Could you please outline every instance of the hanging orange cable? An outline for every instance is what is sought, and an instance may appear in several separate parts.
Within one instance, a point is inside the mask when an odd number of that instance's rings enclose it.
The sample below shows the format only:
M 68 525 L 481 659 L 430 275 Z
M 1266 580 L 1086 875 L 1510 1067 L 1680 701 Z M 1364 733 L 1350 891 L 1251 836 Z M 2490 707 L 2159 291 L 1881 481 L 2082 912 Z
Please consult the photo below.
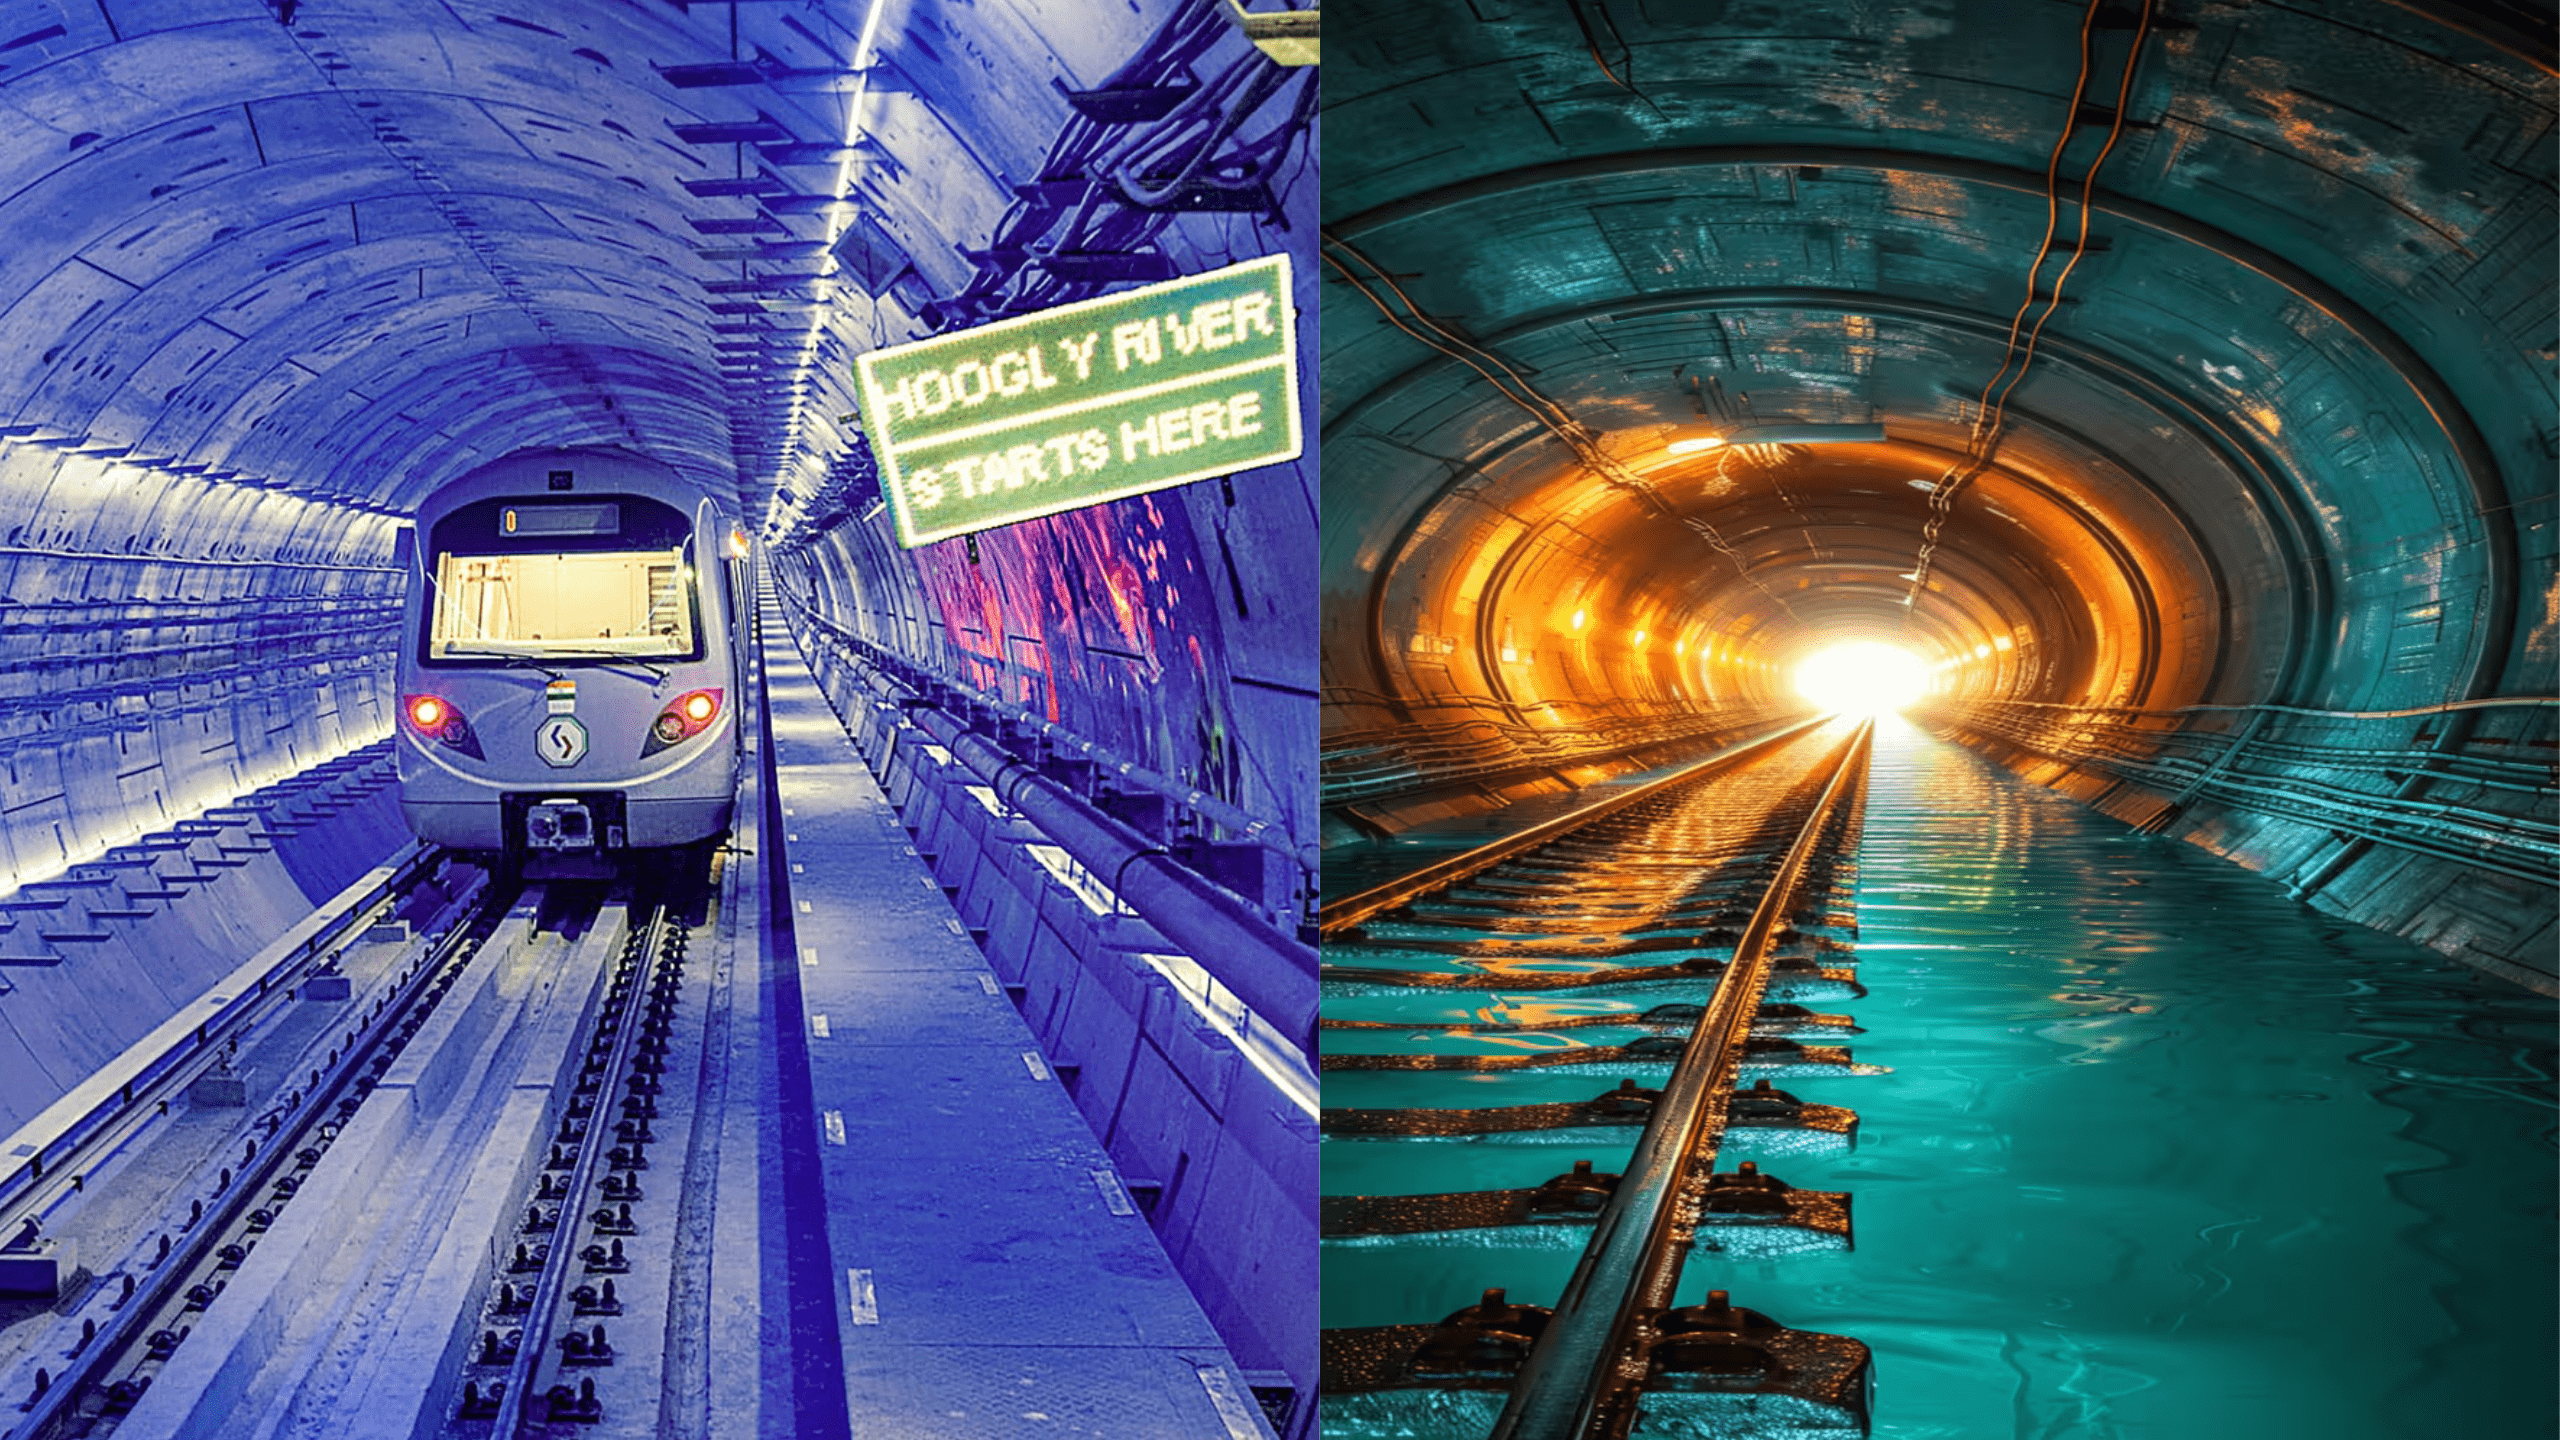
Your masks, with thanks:
M 2103 0 L 2089 0 L 2079 35 L 2079 71 L 2074 83 L 2065 122 L 2049 158 L 2045 182 L 2046 224 L 2027 277 L 2026 291 L 2008 329 L 2002 362 L 1981 392 L 1963 456 L 1945 470 L 1931 492 L 1927 519 L 1906 605 L 1913 608 L 1925 588 L 1943 529 L 1960 489 L 1989 468 L 2000 441 L 2007 404 L 2033 364 L 2042 331 L 2060 307 L 2069 278 L 2086 253 L 2097 177 L 2123 134 L 2132 86 L 2152 20 L 2155 0 L 2142 0 L 2132 39 L 2117 84 L 2107 136 L 2081 178 L 2075 240 L 2049 295 L 2040 293 L 2039 279 L 2059 225 L 2062 160 L 2080 125 L 2080 115 L 2094 67 L 2093 30 Z M 2026 324 L 2029 311 L 2036 311 L 2032 325 Z

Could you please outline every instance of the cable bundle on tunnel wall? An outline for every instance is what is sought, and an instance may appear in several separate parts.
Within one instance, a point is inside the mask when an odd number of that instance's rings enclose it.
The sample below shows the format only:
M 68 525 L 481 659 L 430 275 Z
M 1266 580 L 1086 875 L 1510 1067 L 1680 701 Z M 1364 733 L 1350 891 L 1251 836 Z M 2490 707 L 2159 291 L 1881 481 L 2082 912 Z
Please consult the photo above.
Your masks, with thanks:
M 783 594 L 828 625 L 959 687 L 1028 711 L 1308 843 L 1316 830 L 1309 796 L 1313 601 L 1291 577 L 1313 527 L 1313 460 L 1037 519 L 906 552 L 890 544 L 869 437 L 846 431 L 818 479 L 794 481 L 768 524 L 767 541 Z M 1041 150 L 1023 149 L 1033 180 L 1015 183 L 1016 168 L 965 176 L 1003 206 L 985 236 L 954 236 L 948 252 L 967 263 L 956 283 L 936 279 L 937 296 L 894 286 L 878 296 L 867 318 L 879 343 L 963 327 L 1100 293 L 1127 282 L 1191 273 L 1286 248 L 1291 226 L 1309 226 L 1313 205 L 1313 73 L 1279 65 L 1244 39 L 1232 19 L 1204 0 L 1188 0 L 1143 18 L 1150 27 L 1097 83 L 1051 85 L 1060 128 Z M 1312 325 L 1312 276 L 1298 276 L 1301 323 Z M 916 278 L 937 267 L 911 246 Z

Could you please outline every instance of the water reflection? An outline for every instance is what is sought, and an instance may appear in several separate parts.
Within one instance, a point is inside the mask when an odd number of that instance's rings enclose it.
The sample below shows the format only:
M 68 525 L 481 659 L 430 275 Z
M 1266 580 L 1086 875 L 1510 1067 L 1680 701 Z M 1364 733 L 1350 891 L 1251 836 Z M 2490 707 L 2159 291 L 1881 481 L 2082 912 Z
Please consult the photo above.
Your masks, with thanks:
M 1793 1326 L 1859 1336 L 1877 1351 L 1877 1436 L 1903 1440 L 2266 1440 L 2508 1440 L 2554 1434 L 2551 1357 L 2559 1351 L 2552 1004 L 2406 943 L 2296 906 L 2270 881 L 2020 785 L 1977 758 L 1894 725 L 1882 732 L 1859 872 L 1863 1001 L 1825 1004 L 1858 1018 L 1858 1057 L 1891 1075 L 1787 1080 L 1805 1100 L 1857 1108 L 1860 1142 L 1767 1161 L 1790 1184 L 1855 1194 L 1855 1252 L 1694 1262 L 1680 1303 L 1718 1287 Z M 1497 1283 L 1525 1296 L 1557 1293 L 1572 1255 L 1490 1255 L 1471 1263 L 1371 1251 L 1354 1286 L 1327 1287 L 1327 1324 L 1388 1323 L 1447 1313 Z M 1438 1145 L 1427 1162 L 1389 1146 L 1326 1145 L 1326 1189 L 1339 1194 L 1531 1185 L 1572 1157 L 1616 1164 L 1625 1152 L 1494 1144 Z M 1650 997 L 1475 993 L 1327 1000 L 1329 1016 L 1401 1020 L 1395 1047 L 1467 1022 L 1529 1024 L 1642 1011 Z M 1335 1074 L 1325 1082 L 1328 1106 L 1511 1104 L 1584 1098 L 1588 1077 Z M 1633 1026 L 1568 1031 L 1591 1045 L 1621 1043 Z

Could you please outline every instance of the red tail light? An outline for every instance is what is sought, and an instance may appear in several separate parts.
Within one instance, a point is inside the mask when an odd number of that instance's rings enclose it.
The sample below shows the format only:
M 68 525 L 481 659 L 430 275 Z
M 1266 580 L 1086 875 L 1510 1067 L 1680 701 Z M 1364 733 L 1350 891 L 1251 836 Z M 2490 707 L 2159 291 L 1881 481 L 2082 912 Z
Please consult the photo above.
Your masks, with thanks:
M 668 704 L 652 723 L 641 754 L 645 757 L 678 744 L 708 729 L 717 718 L 724 698 L 724 690 L 705 689 L 686 693 Z
M 472 728 L 461 713 L 443 698 L 431 695 L 404 696 L 402 707 L 405 718 L 418 733 L 475 759 L 485 758 Z

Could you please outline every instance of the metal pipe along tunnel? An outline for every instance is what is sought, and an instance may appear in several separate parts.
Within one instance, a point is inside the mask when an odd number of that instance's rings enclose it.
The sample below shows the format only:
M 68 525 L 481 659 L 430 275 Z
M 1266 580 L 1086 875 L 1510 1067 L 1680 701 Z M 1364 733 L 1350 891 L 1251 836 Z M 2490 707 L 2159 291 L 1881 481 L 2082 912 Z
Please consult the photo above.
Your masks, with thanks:
M 2560 337 L 2554 17 L 2504 0 L 1428 1 L 1336 7 L 1328 68 L 1314 0 L 22 0 L 0 16 L 0 1440 L 324 1435 L 1526 1440 L 2555 1434 L 2554 997 L 2560 995 Z

